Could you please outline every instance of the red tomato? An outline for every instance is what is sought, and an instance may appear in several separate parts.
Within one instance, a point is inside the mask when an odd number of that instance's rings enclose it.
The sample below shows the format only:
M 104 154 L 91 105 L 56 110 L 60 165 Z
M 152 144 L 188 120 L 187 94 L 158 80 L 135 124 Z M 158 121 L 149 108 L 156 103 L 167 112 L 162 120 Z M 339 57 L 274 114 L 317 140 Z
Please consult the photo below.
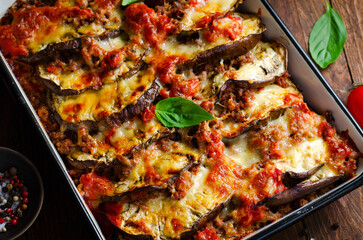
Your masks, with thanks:
M 360 126 L 362 129 L 363 127 L 363 86 L 361 86 L 356 88 L 351 91 L 348 97 L 347 104 L 348 109 L 357 122 Z

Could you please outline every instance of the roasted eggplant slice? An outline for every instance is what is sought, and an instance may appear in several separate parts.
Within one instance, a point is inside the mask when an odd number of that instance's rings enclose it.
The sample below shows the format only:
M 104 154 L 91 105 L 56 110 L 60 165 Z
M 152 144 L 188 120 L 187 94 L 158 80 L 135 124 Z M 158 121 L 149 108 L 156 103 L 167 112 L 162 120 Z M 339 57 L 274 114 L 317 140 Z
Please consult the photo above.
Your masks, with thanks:
M 183 237 L 187 238 L 201 228 L 209 220 L 213 219 L 223 207 L 229 199 L 228 194 L 221 194 L 209 185 L 208 179 L 211 169 L 201 164 L 193 174 L 193 185 L 187 192 L 186 196 L 180 200 L 171 198 L 166 191 L 157 191 L 147 194 L 137 194 L 138 198 L 134 200 L 127 198 L 121 200 L 117 203 L 122 207 L 122 211 L 118 214 L 110 213 L 106 213 L 113 224 L 127 234 L 135 237 L 146 236 L 151 239 L 173 239 Z
M 131 120 L 125 122 L 118 127 L 113 128 L 88 136 L 85 134 L 78 133 L 79 137 L 79 145 L 83 145 L 82 142 L 86 138 L 91 139 L 88 141 L 94 143 L 89 147 L 88 151 L 82 151 L 79 147 L 68 156 L 68 162 L 76 168 L 80 169 L 100 167 L 99 165 L 108 165 L 118 158 L 131 154 L 145 148 L 150 144 L 158 139 L 171 134 L 174 131 L 165 127 L 155 118 L 151 121 L 145 124 L 139 117 L 136 117 Z M 113 166 L 104 166 L 106 168 Z
M 290 80 L 286 80 L 287 86 L 283 87 L 274 83 L 262 83 L 262 84 L 266 85 L 262 87 L 261 83 L 251 83 L 247 81 L 241 81 L 229 80 L 222 85 L 218 101 L 215 110 L 215 115 L 219 117 L 223 122 L 223 126 L 221 130 L 223 137 L 232 138 L 239 135 L 250 126 L 262 119 L 266 118 L 275 110 L 291 106 L 296 102 L 302 102 L 302 96 L 294 84 Z M 250 86 L 241 88 L 241 85 Z
M 281 43 L 276 41 L 270 42 L 259 42 L 246 56 L 242 57 L 241 61 L 235 60 L 237 67 L 232 65 L 225 73 L 218 74 L 214 77 L 213 82 L 215 87 L 220 88 L 226 81 L 231 80 L 245 80 L 252 84 L 252 83 L 256 83 L 270 82 L 283 75 L 287 72 L 287 51 L 285 46 Z
M 276 168 L 283 172 L 281 181 L 289 187 L 304 180 L 316 181 L 320 179 L 336 176 L 338 173 L 334 166 L 330 165 L 331 151 L 327 141 L 319 133 L 319 127 L 327 123 L 324 117 L 318 115 L 313 112 L 304 104 L 298 104 L 282 110 L 277 117 L 271 118 L 266 122 L 260 124 L 254 128 L 233 139 L 223 139 L 225 146 L 224 153 L 233 161 L 245 168 L 260 162 L 268 162 L 273 163 Z
M 40 51 L 33 54 L 27 56 L 19 57 L 19 60 L 28 63 L 33 64 L 39 62 L 45 61 L 49 61 L 50 59 L 54 59 L 63 55 L 69 54 L 73 54 L 81 49 L 85 41 L 89 41 L 93 39 L 98 42 L 106 42 L 105 40 L 109 39 L 113 39 L 119 37 L 123 39 L 127 38 L 127 35 L 123 31 L 119 30 L 112 30 L 105 33 L 101 35 L 97 35 L 92 37 L 86 36 L 81 37 L 70 40 L 57 43 L 50 43 L 47 47 Z
M 115 191 L 112 195 L 121 195 L 127 192 L 130 192 L 137 189 L 150 187 L 156 189 L 165 189 L 172 185 L 184 171 L 189 171 L 198 165 L 200 157 L 202 155 L 200 151 L 183 142 L 178 141 L 174 141 L 167 137 L 166 137 L 154 142 L 149 146 L 137 152 L 135 152 L 130 160 L 130 164 L 121 179 L 123 180 L 115 183 Z
M 154 100 L 158 93 L 159 85 L 157 78 L 155 81 L 155 74 L 150 69 L 146 69 L 130 77 L 111 84 L 104 85 L 99 91 L 89 90 L 78 95 L 66 96 L 51 95 L 51 107 L 63 122 L 78 123 L 84 121 L 98 121 L 110 117 L 113 122 L 123 122 L 138 114 L 142 111 Z
M 113 83 L 123 78 L 128 78 L 131 73 L 135 74 L 135 72 L 140 70 L 143 62 L 140 59 L 138 62 L 134 60 L 126 60 L 120 64 L 120 66 L 115 69 L 99 70 L 100 69 L 91 70 L 86 66 L 76 70 L 77 71 L 67 71 L 62 73 L 56 74 L 48 71 L 45 66 L 39 66 L 37 74 L 39 78 L 47 88 L 58 95 L 76 95 L 88 90 L 99 90 L 103 84 Z
M 37 68 L 37 73 L 40 80 L 52 91 L 59 95 L 72 95 L 79 94 L 87 90 L 97 90 L 101 88 L 103 84 L 112 84 L 120 79 L 129 77 L 137 72 L 141 69 L 143 63 L 141 59 L 144 52 L 144 49 L 133 47 L 127 45 L 128 37 L 124 32 L 119 31 L 115 31 L 105 36 L 93 37 L 82 39 L 82 54 L 73 54 L 71 59 L 68 58 L 63 61 L 58 59 L 50 62 L 39 64 Z
M 192 67 L 197 67 L 209 62 L 218 62 L 223 59 L 230 58 L 245 54 L 257 44 L 261 38 L 262 34 L 265 30 L 265 26 L 261 22 L 259 17 L 255 15 L 250 15 L 233 13 L 224 17 L 214 19 L 205 29 L 189 33 L 192 35 L 197 35 L 197 37 L 192 36 L 191 40 L 181 40 L 180 36 L 171 36 L 162 44 L 161 49 L 165 51 L 168 55 L 176 55 L 187 60 L 178 67 L 181 69 L 186 69 Z M 184 35 L 182 39 L 190 39 L 183 33 Z M 220 32 L 226 33 L 221 35 Z M 234 27 L 234 31 L 230 29 Z
M 301 183 L 292 188 L 288 189 L 269 198 L 265 201 L 263 202 L 266 207 L 272 208 L 277 207 L 290 202 L 294 200 L 302 197 L 319 189 L 326 187 L 343 178 L 345 176 L 337 175 L 339 176 L 334 176 L 325 178 L 314 182 L 310 181 Z

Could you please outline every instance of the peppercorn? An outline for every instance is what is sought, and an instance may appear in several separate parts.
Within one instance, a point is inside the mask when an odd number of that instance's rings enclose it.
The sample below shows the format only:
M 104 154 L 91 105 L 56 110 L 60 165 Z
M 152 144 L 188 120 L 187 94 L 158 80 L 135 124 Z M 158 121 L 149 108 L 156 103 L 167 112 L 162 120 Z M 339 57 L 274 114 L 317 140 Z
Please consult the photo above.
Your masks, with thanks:
M 23 203 L 27 204 L 29 202 L 28 198 L 23 198 Z
M 4 227 L 0 230 L 2 230 L 2 232 L 6 232 L 7 231 L 6 227 Z
M 11 228 L 12 227 L 11 223 L 7 223 L 5 226 L 7 230 Z
M 10 221 L 11 219 L 11 218 L 7 216 L 8 217 L 5 217 L 6 222 L 7 221 Z
M 12 225 L 16 225 L 17 224 L 17 220 L 13 219 L 12 218 L 11 223 Z
M 2 190 L 2 192 L 6 193 L 7 191 L 8 193 L 8 188 L 7 187 L 3 187 Z
M 20 199 L 19 198 L 18 196 L 14 196 L 13 199 L 14 202 L 16 202 Z
M 27 205 L 26 204 L 22 204 L 21 206 L 22 210 L 26 210 L 27 209 Z
M 2 199 L 2 203 L 5 204 L 7 203 L 7 201 L 4 197 L 4 199 Z
M 13 190 L 10 190 L 9 193 L 10 196 L 13 196 L 17 193 Z
M 7 208 L 5 211 L 6 213 L 10 213 L 11 212 L 11 208 Z
M 18 170 L 14 167 L 11 167 L 9 170 L 9 174 L 12 176 L 16 175 L 17 171 Z
M 25 191 L 22 193 L 23 197 L 27 197 L 28 196 L 28 192 L 26 191 Z
M 0 218 L 0 224 L 4 223 L 5 221 L 5 219 L 4 218 Z

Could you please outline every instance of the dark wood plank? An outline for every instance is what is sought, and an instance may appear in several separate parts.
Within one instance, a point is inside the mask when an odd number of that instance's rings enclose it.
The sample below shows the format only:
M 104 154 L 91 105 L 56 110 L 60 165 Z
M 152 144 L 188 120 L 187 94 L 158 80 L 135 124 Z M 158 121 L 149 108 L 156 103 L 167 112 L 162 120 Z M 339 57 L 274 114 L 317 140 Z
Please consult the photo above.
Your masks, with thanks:
M 347 40 L 344 49 L 345 53 L 349 66 L 350 73 L 354 82 L 363 84 L 363 46 L 363 35 L 362 31 L 363 27 L 363 5 L 361 0 L 347 0 L 343 1 L 339 0 L 332 0 L 332 7 L 338 11 L 342 18 L 345 23 L 348 33 Z
M 299 222 L 278 233 L 274 234 L 273 236 L 268 239 L 271 240 L 278 240 L 287 239 L 302 240 L 306 240 L 306 237 L 307 235 L 303 221 L 299 221 Z
M 362 217 L 363 213 L 363 187 L 360 188 L 345 196 L 337 201 L 334 202 L 315 213 L 309 216 L 304 219 L 308 239 L 315 238 L 313 239 L 326 240 L 340 239 L 349 240 L 363 240 L 363 221 Z
M 60 174 L 57 167 L 43 142 L 35 128 L 30 124 L 30 120 L 23 110 L 14 100 L 5 86 L 3 80 L 0 80 L 0 108 L 2 112 L 2 116 L 0 119 L 0 146 L 7 147 L 18 151 L 26 156 L 35 164 L 39 171 L 43 180 L 45 192 L 44 204 L 38 218 L 26 233 L 18 239 L 23 240 L 28 239 L 31 240 L 51 240 L 76 239 L 92 239 L 92 236 L 83 216 L 82 216 L 74 198 Z

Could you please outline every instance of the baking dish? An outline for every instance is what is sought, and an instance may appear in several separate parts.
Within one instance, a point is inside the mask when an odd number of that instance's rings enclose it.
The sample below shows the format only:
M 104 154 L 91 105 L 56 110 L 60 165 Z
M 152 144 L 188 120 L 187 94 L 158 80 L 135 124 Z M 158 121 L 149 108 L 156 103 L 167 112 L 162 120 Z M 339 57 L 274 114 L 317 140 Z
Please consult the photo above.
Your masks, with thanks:
M 361 152 L 363 147 L 362 140 L 362 133 L 352 119 L 342 104 L 312 64 L 275 14 L 271 9 L 266 1 L 253 1 L 249 0 L 243 4 L 241 10 L 249 12 L 257 12 L 260 7 L 262 11 L 263 21 L 267 26 L 266 38 L 271 39 L 276 39 L 282 41 L 287 46 L 290 56 L 289 66 L 290 72 L 293 78 L 302 89 L 306 100 L 313 109 L 320 113 L 327 111 L 331 111 L 336 120 L 336 127 L 340 130 L 348 129 L 351 135 Z M 360 164 L 357 173 L 357 177 L 342 185 L 317 199 L 304 207 L 297 210 L 280 220 L 260 230 L 254 234 L 249 236 L 249 238 L 258 238 L 265 237 L 269 235 L 288 224 L 290 224 L 320 206 L 335 199 L 362 184 L 362 168 Z M 100 230 L 92 215 L 79 194 L 67 173 L 67 171 L 59 155 L 52 144 L 41 125 L 39 120 L 24 93 L 14 78 L 3 58 L 2 59 L 2 64 L 7 74 L 7 82 L 27 110 L 31 115 L 36 125 L 41 132 L 70 186 L 75 193 L 80 204 L 99 238 L 104 239 Z

